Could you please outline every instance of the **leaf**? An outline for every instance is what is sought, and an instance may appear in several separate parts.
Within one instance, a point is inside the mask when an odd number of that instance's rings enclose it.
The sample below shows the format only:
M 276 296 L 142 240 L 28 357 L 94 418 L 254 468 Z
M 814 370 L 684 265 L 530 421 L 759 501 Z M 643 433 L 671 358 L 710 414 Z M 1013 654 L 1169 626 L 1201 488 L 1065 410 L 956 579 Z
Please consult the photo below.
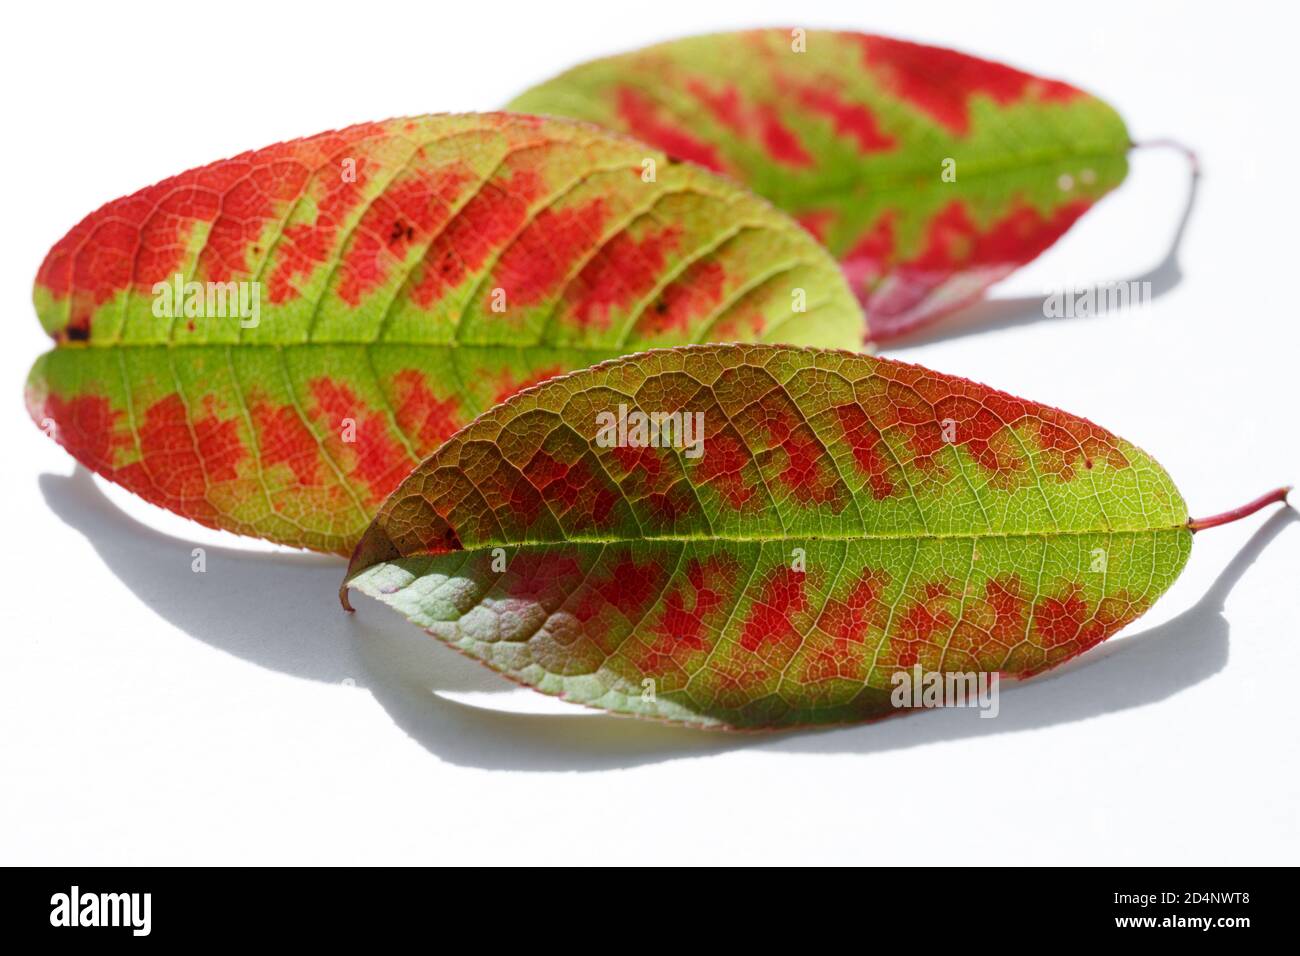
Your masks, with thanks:
M 727 174 L 797 218 L 837 256 L 864 305 L 871 339 L 882 342 L 980 297 L 985 289 L 1044 251 L 1100 198 L 1124 180 L 1130 139 L 1121 118 L 1105 103 L 1071 86 L 945 49 L 860 33 L 766 30 L 692 37 L 581 65 L 518 96 L 510 109 L 576 117 L 629 133 L 682 158 Z M 806 52 L 796 52 L 802 34 Z
M 550 381 L 487 412 L 423 462 L 384 504 L 354 553 L 345 586 L 388 604 L 440 639 L 524 684 L 611 711 L 709 726 L 759 728 L 860 721 L 891 714 L 892 676 L 920 665 L 926 672 L 1002 672 L 1023 677 L 1056 666 L 1107 638 L 1147 609 L 1178 575 L 1190 549 L 1187 507 L 1163 469 L 1138 448 L 1082 418 L 917 366 L 845 352 L 758 345 L 709 345 L 642 353 Z M 702 414 L 703 428 L 670 447 L 637 446 L 636 414 Z M 608 445 L 607 412 L 630 429 Z M 691 439 L 703 434 L 702 455 L 690 457 Z
M 651 345 L 727 339 L 853 346 L 860 336 L 860 311 L 830 257 L 788 218 L 733 185 L 625 138 L 569 121 L 491 114 L 397 119 L 291 141 L 196 169 L 108 204 L 79 223 L 50 251 L 36 279 L 35 300 L 42 323 L 59 345 L 35 363 L 26 398 L 33 418 L 85 465 L 156 504 L 206 524 L 291 545 L 348 554 L 383 499 L 417 463 L 473 416 L 535 380 Z M 159 315 L 170 297 L 178 314 L 200 299 L 167 291 L 175 275 L 202 285 L 204 315 Z M 642 178 L 648 161 L 655 162 L 654 182 Z

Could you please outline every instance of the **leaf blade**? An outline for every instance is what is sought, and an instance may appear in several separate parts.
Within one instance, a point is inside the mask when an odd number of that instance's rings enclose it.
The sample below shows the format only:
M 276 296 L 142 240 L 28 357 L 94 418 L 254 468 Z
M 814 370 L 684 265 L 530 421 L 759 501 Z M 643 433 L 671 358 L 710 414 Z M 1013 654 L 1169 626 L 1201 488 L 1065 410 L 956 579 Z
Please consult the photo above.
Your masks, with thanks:
M 585 119 L 632 134 L 736 179 L 799 219 L 838 257 L 864 306 L 872 339 L 884 342 L 959 307 L 1045 250 L 1126 174 L 1129 136 L 1120 117 L 1103 102 L 1066 84 L 949 50 L 855 32 L 806 31 L 806 52 L 793 52 L 791 31 L 765 30 L 691 37 L 580 65 L 519 95 L 509 108 Z M 953 182 L 942 178 L 947 162 L 952 162 Z
M 58 345 L 32 369 L 26 394 L 30 413 L 84 463 L 152 501 L 211 525 L 294 545 L 348 553 L 378 504 L 410 467 L 474 415 L 531 382 L 650 344 L 724 338 L 854 344 L 859 333 L 856 307 L 827 256 L 768 204 L 631 140 L 567 121 L 488 114 L 390 120 L 267 147 L 182 174 L 107 205 L 78 224 L 49 253 L 38 275 L 35 296 L 39 316 Z M 224 314 L 180 315 L 188 282 L 200 283 L 204 307 L 215 285 L 258 291 L 257 321 Z M 183 279 L 171 316 L 154 314 L 176 273 Z M 807 312 L 791 312 L 794 288 L 807 292 Z M 643 158 L 658 162 L 654 182 L 642 179 Z
M 884 716 L 893 674 L 913 666 L 1034 673 L 1083 652 L 1141 613 L 1176 578 L 1191 545 L 1185 505 L 1163 470 L 1141 451 L 1085 420 L 952 377 L 869 356 L 765 346 L 699 346 L 623 358 L 546 384 L 490 411 L 439 448 L 385 503 L 354 555 L 345 584 L 391 605 L 447 642 L 530 686 L 621 712 L 711 726 L 767 728 Z M 642 412 L 702 409 L 711 427 L 697 461 L 677 449 L 598 445 L 598 415 L 620 405 Z M 653 700 L 639 699 L 646 679 L 655 681 Z M 940 435 L 951 420 L 953 441 Z

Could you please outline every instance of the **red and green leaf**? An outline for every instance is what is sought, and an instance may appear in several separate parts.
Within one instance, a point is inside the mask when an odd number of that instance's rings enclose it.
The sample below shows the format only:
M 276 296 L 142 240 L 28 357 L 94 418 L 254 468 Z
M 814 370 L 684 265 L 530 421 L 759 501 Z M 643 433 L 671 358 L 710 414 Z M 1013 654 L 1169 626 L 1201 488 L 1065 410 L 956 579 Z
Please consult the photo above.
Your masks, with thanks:
M 1144 452 L 1086 419 L 921 367 L 845 352 L 762 345 L 707 345 L 642 353 L 549 381 L 487 412 L 420 465 L 386 501 L 355 551 L 345 584 L 390 605 L 445 642 L 538 690 L 618 712 L 711 726 L 762 728 L 868 720 L 891 713 L 892 677 L 900 671 L 1036 673 L 1056 666 L 1106 639 L 1146 610 L 1179 574 L 1193 537 L 1183 500 L 1164 470 Z M 619 409 L 633 429 L 637 414 L 702 414 L 702 454 L 600 435 Z
M 870 339 L 882 341 L 980 297 L 986 288 L 1043 252 L 1126 174 L 1130 139 L 1121 118 L 1105 103 L 1067 84 L 949 50 L 866 34 L 807 31 L 799 53 L 801 31 L 765 30 L 688 38 L 581 65 L 518 96 L 510 109 L 586 119 L 637 136 L 669 153 L 735 178 L 798 219 L 838 257 L 866 312 Z M 944 180 L 945 164 L 950 164 L 956 181 Z
M 857 342 L 861 313 L 831 257 L 786 216 L 730 183 L 621 136 L 571 121 L 488 114 L 397 119 L 286 142 L 181 174 L 106 205 L 73 228 L 48 254 L 35 282 L 36 311 L 58 346 L 38 360 L 28 380 L 27 401 L 32 416 L 85 465 L 156 504 L 205 524 L 296 546 L 348 553 L 384 498 L 416 464 L 472 417 L 528 384 L 639 348 L 704 341 L 778 341 L 847 346 Z M 257 326 L 231 315 L 233 297 L 222 315 L 155 315 L 161 287 L 178 275 L 203 289 L 241 282 L 260 302 Z

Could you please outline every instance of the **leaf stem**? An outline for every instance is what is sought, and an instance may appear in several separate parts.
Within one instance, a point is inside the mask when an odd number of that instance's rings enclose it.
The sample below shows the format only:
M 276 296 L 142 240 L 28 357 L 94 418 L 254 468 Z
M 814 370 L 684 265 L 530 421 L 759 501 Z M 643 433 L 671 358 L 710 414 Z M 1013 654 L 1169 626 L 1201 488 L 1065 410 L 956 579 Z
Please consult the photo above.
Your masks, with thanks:
M 1292 486 L 1285 486 L 1273 490 L 1248 503 L 1223 513 L 1199 519 L 1190 519 L 1186 527 L 1191 531 L 1195 532 L 1235 521 L 1250 515 L 1270 504 L 1279 502 L 1287 503 L 1287 496 L 1292 489 Z
M 1197 153 L 1190 147 L 1172 138 L 1158 138 L 1131 143 L 1132 149 L 1154 148 L 1168 148 L 1181 152 L 1188 160 L 1193 176 L 1199 176 L 1201 172 L 1200 162 Z

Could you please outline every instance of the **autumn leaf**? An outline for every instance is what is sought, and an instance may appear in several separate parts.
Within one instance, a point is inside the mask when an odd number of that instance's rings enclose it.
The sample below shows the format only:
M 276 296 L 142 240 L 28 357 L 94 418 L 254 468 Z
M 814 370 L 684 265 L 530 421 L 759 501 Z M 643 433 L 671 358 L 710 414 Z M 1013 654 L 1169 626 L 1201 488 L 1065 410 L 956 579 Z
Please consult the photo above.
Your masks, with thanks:
M 524 685 L 614 712 L 729 728 L 768 728 L 861 721 L 894 713 L 895 675 L 908 672 L 1037 674 L 1092 648 L 1144 612 L 1175 579 L 1188 557 L 1193 532 L 1231 516 L 1190 522 L 1182 497 L 1161 467 L 1134 445 L 1081 418 L 922 367 L 846 352 L 763 345 L 706 345 L 634 355 L 550 381 L 494 408 L 448 441 L 392 494 L 360 541 L 344 583 L 390 606 L 437 637 Z
M 518 96 L 510 109 L 580 118 L 630 133 L 674 155 L 733 177 L 797 218 L 838 257 L 866 312 L 870 338 L 880 343 L 978 298 L 991 285 L 1043 252 L 1126 174 L 1130 138 L 1121 119 L 1107 104 L 1071 86 L 953 51 L 874 35 L 800 30 L 766 30 L 692 37 L 581 65 Z
M 859 341 L 860 311 L 830 256 L 785 216 L 732 184 L 629 139 L 571 121 L 489 114 L 395 119 L 279 144 L 181 174 L 106 205 L 73 228 L 48 254 L 35 282 L 36 311 L 58 347 L 38 360 L 29 377 L 26 400 L 33 419 L 84 464 L 149 501 L 208 525 L 296 546 L 348 554 L 383 499 L 410 470 L 474 415 L 535 381 L 647 346 L 717 340 L 763 340 L 849 346 Z

